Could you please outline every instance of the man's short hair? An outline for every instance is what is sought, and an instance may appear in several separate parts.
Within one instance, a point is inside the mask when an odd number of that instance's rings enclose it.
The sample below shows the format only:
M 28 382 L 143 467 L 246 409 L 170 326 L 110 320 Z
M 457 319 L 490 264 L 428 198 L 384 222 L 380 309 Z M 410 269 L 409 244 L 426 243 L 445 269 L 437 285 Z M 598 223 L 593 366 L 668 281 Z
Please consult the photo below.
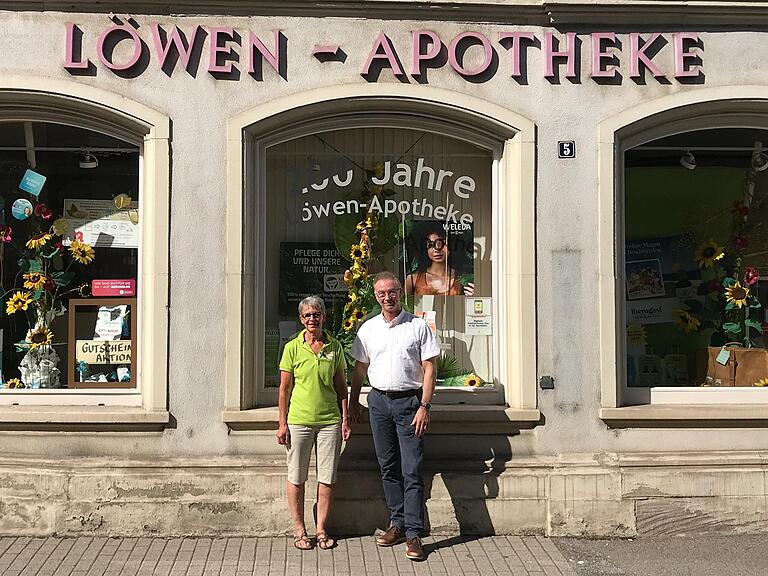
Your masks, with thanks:
M 373 285 L 375 286 L 380 281 L 385 281 L 394 280 L 399 290 L 402 287 L 399 278 L 390 271 L 381 271 L 375 275 Z

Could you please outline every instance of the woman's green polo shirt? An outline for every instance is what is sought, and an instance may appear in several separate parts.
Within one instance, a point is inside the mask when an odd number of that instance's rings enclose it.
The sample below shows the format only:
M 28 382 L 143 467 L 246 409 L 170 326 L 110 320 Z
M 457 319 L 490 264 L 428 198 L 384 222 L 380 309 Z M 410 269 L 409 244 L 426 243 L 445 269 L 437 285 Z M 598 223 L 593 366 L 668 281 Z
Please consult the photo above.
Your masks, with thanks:
M 319 353 L 315 354 L 305 340 L 306 330 L 302 330 L 296 338 L 286 343 L 279 366 L 281 371 L 292 373 L 294 382 L 287 418 L 287 423 L 310 426 L 333 424 L 341 421 L 339 406 L 333 380 L 334 374 L 340 370 L 346 371 L 346 362 L 342 345 L 324 331 L 325 344 Z

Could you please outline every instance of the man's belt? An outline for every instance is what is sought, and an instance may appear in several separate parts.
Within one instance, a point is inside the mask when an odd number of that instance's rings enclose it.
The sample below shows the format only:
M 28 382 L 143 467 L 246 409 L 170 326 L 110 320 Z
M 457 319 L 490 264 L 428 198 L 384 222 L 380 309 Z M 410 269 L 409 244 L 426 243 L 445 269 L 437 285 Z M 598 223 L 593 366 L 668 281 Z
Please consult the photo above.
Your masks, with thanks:
M 377 388 L 371 388 L 381 394 L 391 399 L 399 399 L 411 397 L 418 395 L 422 391 L 419 388 L 400 391 L 384 391 Z

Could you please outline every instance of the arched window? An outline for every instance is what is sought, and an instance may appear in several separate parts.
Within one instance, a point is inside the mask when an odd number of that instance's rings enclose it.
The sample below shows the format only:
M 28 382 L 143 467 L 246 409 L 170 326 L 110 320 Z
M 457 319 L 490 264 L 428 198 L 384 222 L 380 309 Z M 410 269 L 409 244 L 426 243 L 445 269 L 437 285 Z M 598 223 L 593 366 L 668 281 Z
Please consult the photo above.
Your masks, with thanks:
M 439 398 L 448 403 L 503 404 L 505 399 L 532 420 L 535 412 L 535 388 L 525 392 L 516 375 L 528 371 L 535 387 L 535 361 L 533 354 L 519 361 L 520 333 L 535 334 L 533 299 L 523 311 L 516 305 L 523 285 L 532 282 L 532 183 L 528 166 L 521 166 L 525 145 L 519 129 L 492 118 L 475 115 L 473 126 L 466 110 L 416 102 L 410 98 L 361 98 L 354 100 L 323 102 L 286 111 L 240 127 L 245 148 L 243 179 L 230 189 L 230 202 L 238 198 L 243 207 L 241 222 L 229 222 L 243 233 L 227 247 L 242 252 L 242 285 L 229 287 L 239 290 L 242 331 L 228 336 L 242 349 L 239 391 L 229 378 L 228 395 L 241 410 L 276 403 L 277 365 L 281 345 L 298 330 L 296 305 L 307 294 L 323 295 L 329 310 L 326 326 L 341 340 L 352 342 L 356 321 L 376 311 L 369 284 L 374 273 L 383 269 L 397 274 L 404 286 L 403 303 L 432 323 L 443 352 L 438 374 Z M 520 275 L 521 250 L 530 250 L 521 260 L 531 264 L 531 275 Z M 521 326 L 514 321 L 516 313 L 531 323 Z M 473 379 L 486 384 L 478 388 L 464 385 Z
M 167 347 L 158 344 L 167 340 L 168 135 L 169 119 L 141 105 L 97 89 L 66 82 L 7 77 L 0 83 L 0 176 L 2 200 L 2 282 L 4 294 L 2 332 L 2 371 L 4 386 L 0 391 L 0 401 L 7 404 L 134 405 L 158 414 L 166 412 Z M 148 420 L 126 412 L 128 420 L 148 424 Z
M 764 303 L 768 297 L 760 272 L 767 272 L 768 236 L 763 232 L 768 184 L 766 179 L 768 136 L 768 104 L 757 99 L 728 99 L 719 93 L 714 100 L 698 102 L 658 102 L 655 113 L 630 119 L 636 110 L 605 123 L 603 142 L 616 142 L 610 161 L 608 146 L 603 148 L 603 168 L 615 168 L 615 220 L 607 216 L 609 194 L 606 183 L 601 181 L 602 230 L 603 243 L 614 228 L 615 250 L 611 264 L 615 285 L 603 284 L 603 336 L 610 335 L 613 316 L 617 346 L 612 366 L 609 339 L 603 340 L 603 406 L 607 408 L 641 404 L 743 404 L 768 402 L 764 384 L 768 382 L 768 354 L 762 332 L 766 319 Z M 606 273 L 609 261 L 603 244 L 600 268 Z

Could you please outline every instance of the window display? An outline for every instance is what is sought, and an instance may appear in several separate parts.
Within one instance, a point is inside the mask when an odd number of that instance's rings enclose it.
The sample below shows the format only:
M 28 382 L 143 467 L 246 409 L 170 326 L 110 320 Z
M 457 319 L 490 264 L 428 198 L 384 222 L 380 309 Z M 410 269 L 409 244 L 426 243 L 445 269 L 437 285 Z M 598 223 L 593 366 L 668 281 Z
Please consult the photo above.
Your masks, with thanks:
M 71 388 L 96 388 L 103 387 L 128 388 L 135 387 L 135 358 L 133 354 L 135 347 L 136 321 L 136 300 L 127 298 L 92 298 L 88 299 L 73 299 L 69 301 L 68 368 L 68 381 Z
M 52 123 L 10 122 L 0 132 L 0 277 L 5 305 L 1 331 L 2 367 L 0 386 L 11 388 L 70 388 L 85 380 L 84 372 L 64 371 L 65 360 L 74 354 L 75 342 L 66 337 L 75 329 L 68 311 L 72 300 L 90 296 L 92 284 L 99 284 L 99 291 L 116 279 L 132 288 L 113 295 L 134 296 L 138 277 L 139 226 L 138 195 L 139 151 L 137 147 L 95 132 Z M 105 339 L 101 333 L 112 329 L 102 321 L 89 328 L 93 340 Z M 128 382 L 135 388 L 134 377 L 109 379 L 106 375 L 100 382 L 106 387 Z
M 768 157 L 762 143 L 768 141 L 768 132 L 742 129 L 716 129 L 679 134 L 640 146 L 626 153 L 625 251 L 624 256 L 626 316 L 627 383 L 629 387 L 680 386 L 734 387 L 768 385 L 768 353 L 764 336 L 766 287 L 760 273 L 768 266 L 768 232 L 764 227 L 768 213 Z
M 269 386 L 277 385 L 278 373 L 275 361 L 284 342 L 298 330 L 296 303 L 312 293 L 323 297 L 329 310 L 326 327 L 349 350 L 360 322 L 380 312 L 372 291 L 373 276 L 384 269 L 395 273 L 402 281 L 404 306 L 429 320 L 443 351 L 438 367 L 438 385 L 475 387 L 493 381 L 492 331 L 467 331 L 465 299 L 473 296 L 486 297 L 488 311 L 493 293 L 492 242 L 492 153 L 461 141 L 433 133 L 403 128 L 351 128 L 306 136 L 268 148 L 266 158 L 266 277 L 280 280 L 265 283 L 265 383 Z

